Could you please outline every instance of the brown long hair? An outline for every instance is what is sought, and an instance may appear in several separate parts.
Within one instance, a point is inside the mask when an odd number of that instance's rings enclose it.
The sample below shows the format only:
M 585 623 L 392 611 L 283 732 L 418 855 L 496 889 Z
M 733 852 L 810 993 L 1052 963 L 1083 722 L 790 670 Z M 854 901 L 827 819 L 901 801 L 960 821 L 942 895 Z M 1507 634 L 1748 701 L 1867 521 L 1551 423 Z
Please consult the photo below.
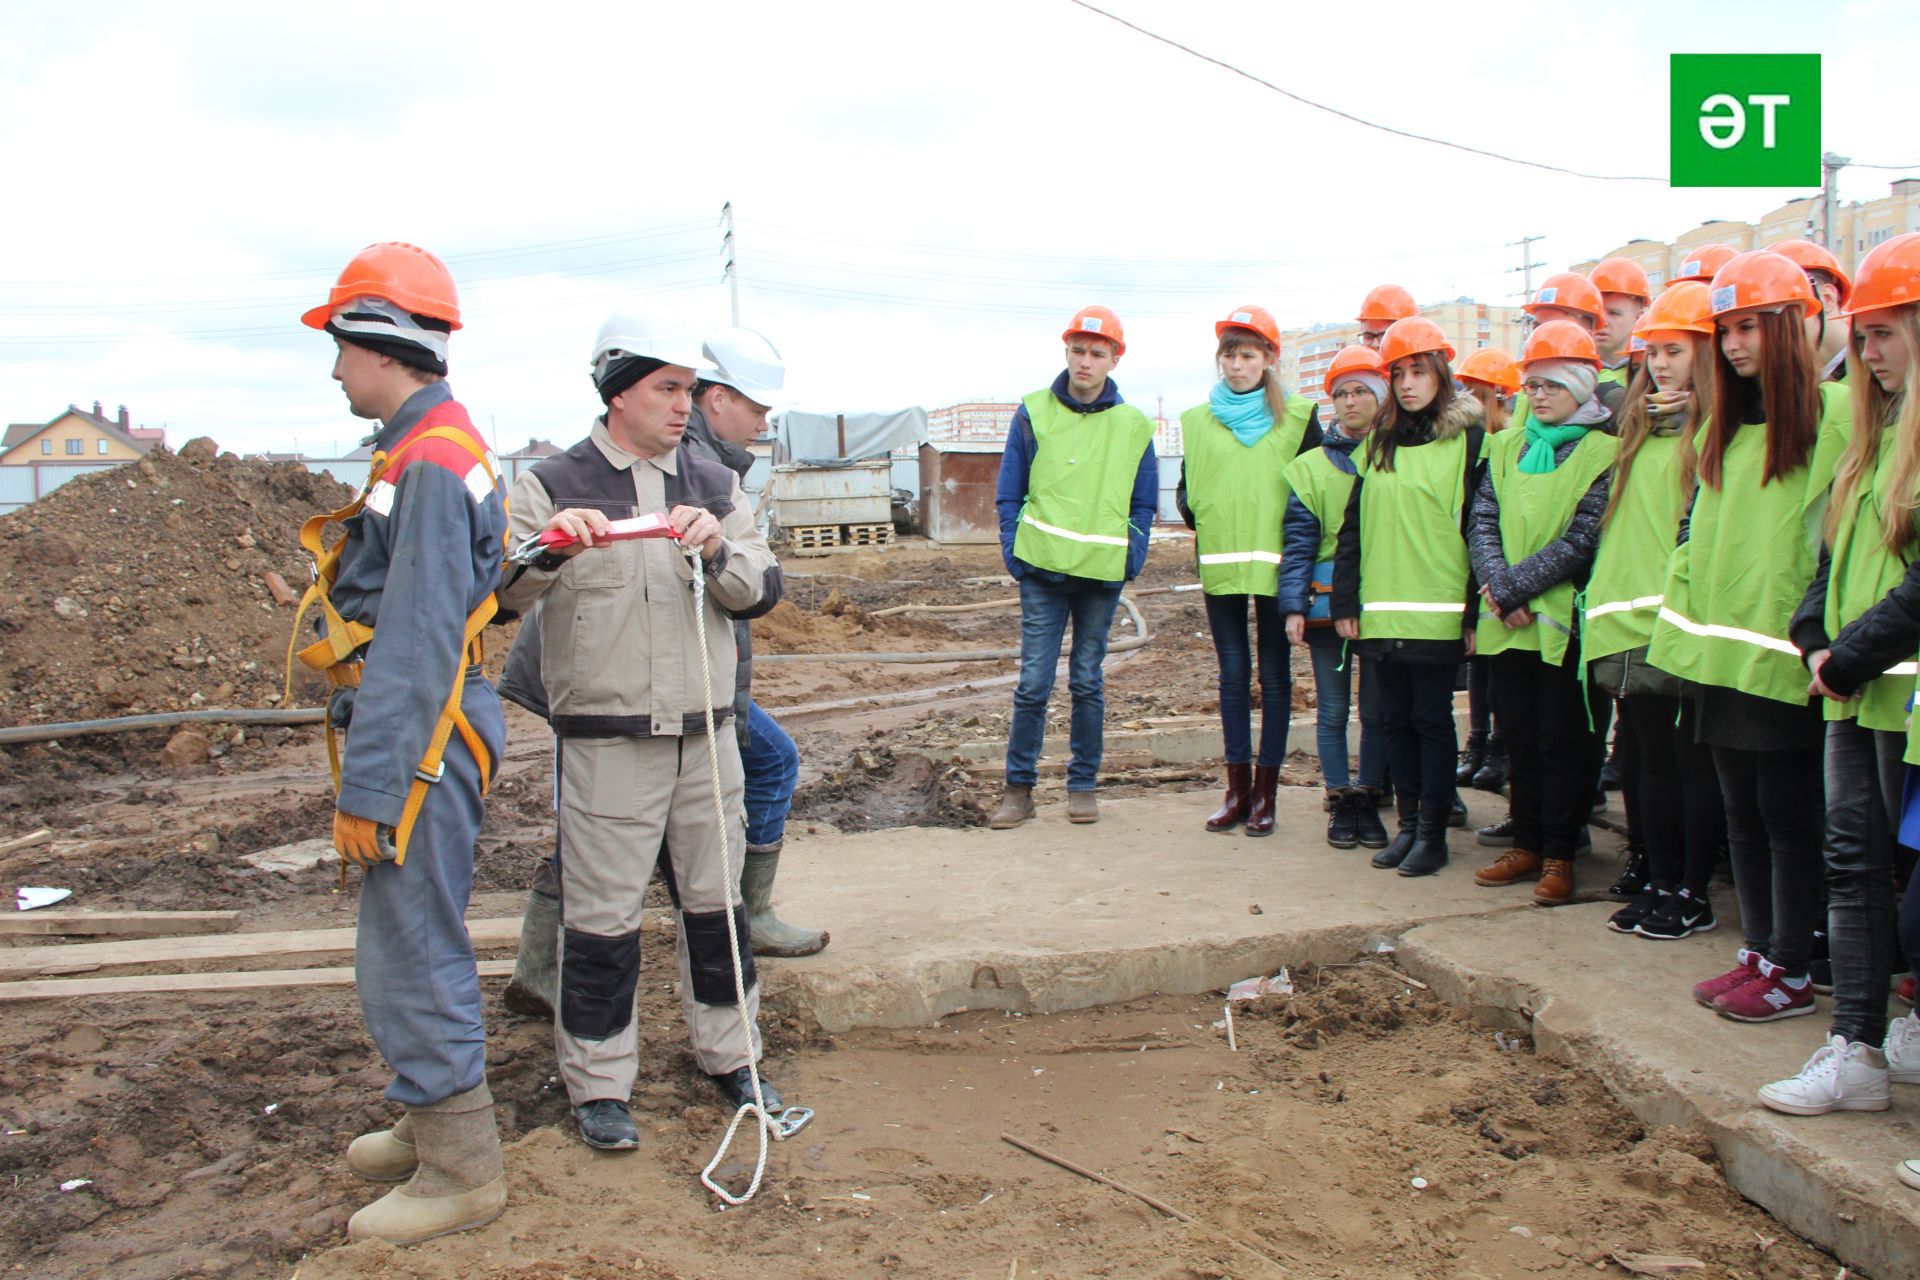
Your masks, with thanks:
M 1216 350 L 1216 372 L 1222 372 L 1221 363 L 1228 354 L 1244 346 L 1253 346 L 1263 351 L 1269 360 L 1277 359 L 1278 349 L 1255 331 L 1233 325 L 1221 333 Z M 1287 394 L 1279 378 L 1277 366 L 1269 365 L 1263 373 L 1263 382 L 1268 408 L 1276 424 L 1281 420 L 1286 408 Z
M 1799 303 L 1756 316 L 1762 341 L 1760 373 L 1754 379 L 1740 377 L 1726 359 L 1718 333 L 1714 342 L 1714 397 L 1716 411 L 1701 441 L 1698 472 L 1702 484 L 1719 489 L 1725 452 L 1740 424 L 1757 414 L 1766 422 L 1767 440 L 1763 485 L 1805 466 L 1812 453 L 1823 411 L 1813 345 L 1806 336 Z
M 1620 445 L 1608 502 L 1603 518 L 1603 528 L 1609 525 L 1622 499 L 1638 452 L 1652 432 L 1652 417 L 1646 403 L 1655 386 L 1650 372 L 1650 360 L 1643 360 L 1629 387 L 1625 401 L 1618 417 Z M 1712 357 L 1713 337 L 1702 334 L 1692 335 L 1694 349 L 1689 388 L 1692 393 L 1678 443 L 1678 482 L 1683 503 L 1694 487 L 1698 473 L 1697 438 L 1702 427 L 1712 415 L 1714 381 L 1700 376 Z
M 1855 333 L 1848 345 L 1849 387 L 1853 419 L 1852 434 L 1838 466 L 1826 524 L 1826 536 L 1830 545 L 1842 520 L 1854 519 L 1862 487 L 1869 484 L 1879 456 L 1883 434 L 1890 425 L 1896 432 L 1895 470 L 1882 519 L 1881 542 L 1890 553 L 1902 557 L 1916 541 L 1920 494 L 1920 398 L 1908 393 L 1920 368 L 1920 306 L 1910 304 L 1897 308 L 1893 324 L 1908 352 L 1907 385 L 1899 392 L 1886 392 L 1866 368 L 1860 356 L 1862 337 Z
M 1373 431 L 1369 433 L 1366 444 L 1368 464 L 1371 468 L 1386 472 L 1392 472 L 1394 455 L 1398 446 L 1397 429 L 1401 422 L 1411 418 L 1411 413 L 1400 406 L 1389 368 L 1387 401 Z M 1407 358 L 1426 364 L 1436 379 L 1436 395 L 1426 412 L 1437 415 L 1445 410 L 1455 393 L 1451 371 L 1444 356 L 1437 352 L 1422 352 Z
M 1476 381 L 1471 381 L 1463 384 L 1482 406 L 1485 429 L 1489 435 L 1498 433 L 1508 425 L 1509 413 L 1502 401 L 1501 391 L 1493 385 Z

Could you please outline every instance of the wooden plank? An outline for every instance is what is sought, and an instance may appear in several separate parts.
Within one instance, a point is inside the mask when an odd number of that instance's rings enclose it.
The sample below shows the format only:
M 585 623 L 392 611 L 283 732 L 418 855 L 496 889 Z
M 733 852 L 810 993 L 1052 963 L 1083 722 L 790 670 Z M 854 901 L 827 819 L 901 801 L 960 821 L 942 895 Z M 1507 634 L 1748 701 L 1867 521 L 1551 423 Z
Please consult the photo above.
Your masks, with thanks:
M 232 932 L 236 930 L 240 913 L 236 911 L 41 911 L 0 915 L 0 935 L 159 937 Z
M 261 957 L 304 959 L 353 952 L 356 929 L 342 928 L 283 932 L 237 933 L 213 937 L 167 938 L 141 942 L 100 943 L 42 947 L 17 947 L 0 953 L 0 980 L 36 975 L 52 970 L 113 966 L 151 969 L 192 962 L 254 959 Z M 493 947 L 517 944 L 521 924 L 518 918 L 468 921 L 469 931 L 477 947 Z
M 50 829 L 42 828 L 24 835 L 0 841 L 0 856 L 53 842 L 53 834 Z
M 188 974 L 154 974 L 0 983 L 0 1002 L 143 993 L 198 993 L 275 988 L 351 985 L 355 980 L 353 967 Z M 486 979 L 511 976 L 514 966 L 513 960 L 478 961 L 479 977 Z

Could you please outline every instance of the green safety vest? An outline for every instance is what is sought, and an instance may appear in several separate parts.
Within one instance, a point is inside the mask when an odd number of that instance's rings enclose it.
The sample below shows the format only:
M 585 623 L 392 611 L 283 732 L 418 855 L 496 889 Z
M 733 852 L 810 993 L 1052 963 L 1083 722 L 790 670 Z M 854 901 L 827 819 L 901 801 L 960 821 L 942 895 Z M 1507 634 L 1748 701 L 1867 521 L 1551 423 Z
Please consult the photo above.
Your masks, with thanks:
M 1489 444 L 1489 471 L 1498 502 L 1502 549 L 1508 564 L 1518 564 L 1563 535 L 1583 495 L 1613 464 L 1618 449 L 1618 439 L 1597 428 L 1589 430 L 1572 451 L 1551 473 L 1531 474 L 1518 470 L 1521 451 L 1527 439 L 1524 429 L 1500 433 Z M 1477 624 L 1477 653 L 1489 655 L 1509 650 L 1539 651 L 1544 661 L 1556 667 L 1563 664 L 1575 621 L 1576 586 L 1570 581 L 1557 584 L 1526 603 L 1535 620 L 1527 627 L 1511 628 L 1487 610 Z
M 1684 680 L 1733 689 L 1795 705 L 1806 702 L 1809 676 L 1787 631 L 1815 569 L 1815 553 L 1837 450 L 1832 448 L 1824 426 L 1810 465 L 1763 486 L 1767 435 L 1764 423 L 1738 426 L 1724 454 L 1721 487 L 1700 486 L 1690 521 L 1689 541 L 1675 550 L 1649 653 L 1650 663 Z
M 1461 640 L 1470 570 L 1466 544 L 1460 528 L 1467 466 L 1467 433 L 1449 439 L 1395 450 L 1392 471 L 1371 470 L 1365 446 L 1355 451 L 1356 468 L 1365 481 L 1361 488 L 1361 639 Z
M 1031 565 L 1054 572 L 1106 582 L 1124 582 L 1129 544 L 1131 499 L 1141 460 L 1152 443 L 1154 425 L 1138 408 L 1124 403 L 1090 414 L 1075 413 L 1059 403 L 1050 389 L 1032 393 L 1023 400 L 1035 437 L 1036 448 L 1014 542 L 1014 556 Z
M 1582 617 L 1584 654 L 1588 662 L 1648 645 L 1653 634 L 1686 501 L 1678 481 L 1680 435 L 1649 435 L 1642 441 L 1624 488 L 1616 475 L 1614 511 L 1602 534 L 1585 597 Z
M 1345 512 L 1356 478 L 1354 474 L 1341 470 L 1322 447 L 1295 458 L 1286 468 L 1285 479 L 1290 490 L 1316 519 L 1320 526 L 1320 539 L 1316 552 L 1316 564 L 1333 559 L 1339 533 L 1344 523 Z M 1364 447 L 1363 443 L 1347 456 L 1356 460 Z
M 1284 478 L 1288 465 L 1298 453 L 1314 403 L 1304 396 L 1289 396 L 1281 419 L 1252 447 L 1243 446 L 1204 404 L 1181 414 L 1185 454 L 1186 500 L 1194 518 L 1201 584 L 1206 594 L 1278 595 L 1277 570 L 1282 558 L 1282 532 L 1289 489 Z
M 1832 543 L 1824 620 L 1828 636 L 1837 636 L 1842 628 L 1867 612 L 1904 578 L 1907 566 L 1903 559 L 1888 552 L 1882 540 L 1882 515 L 1887 505 L 1896 449 L 1893 430 L 1881 434 L 1879 454 L 1870 482 L 1860 487 L 1852 511 L 1843 513 Z M 1908 706 L 1915 692 L 1916 661 L 1899 662 L 1861 687 L 1858 699 L 1842 702 L 1821 698 L 1826 720 L 1856 719 L 1862 728 L 1902 733 L 1908 729 Z
M 1614 383 L 1624 388 L 1629 385 L 1631 377 L 1631 363 L 1630 359 L 1617 367 L 1609 368 L 1602 367 L 1597 378 L 1600 383 Z

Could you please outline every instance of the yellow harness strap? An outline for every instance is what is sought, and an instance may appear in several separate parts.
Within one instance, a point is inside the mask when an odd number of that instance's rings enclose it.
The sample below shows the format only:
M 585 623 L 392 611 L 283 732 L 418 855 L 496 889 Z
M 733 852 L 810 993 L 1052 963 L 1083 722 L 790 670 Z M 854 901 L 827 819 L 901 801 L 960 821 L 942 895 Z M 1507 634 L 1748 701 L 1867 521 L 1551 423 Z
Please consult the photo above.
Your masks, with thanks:
M 299 540 L 314 560 L 314 579 L 298 604 L 289 643 L 284 699 L 290 700 L 294 661 L 324 674 L 334 688 L 360 686 L 362 664 L 356 656 L 373 638 L 374 628 L 342 618 L 329 599 L 345 540 L 344 534 L 330 546 L 324 544 L 324 530 L 331 522 L 344 522 L 361 512 L 373 488 L 408 450 L 425 440 L 436 439 L 459 445 L 482 466 L 496 486 L 498 480 L 482 444 L 455 426 L 436 426 L 411 437 L 392 453 L 375 452 L 367 482 L 355 499 L 342 508 L 310 517 L 303 525 Z M 444 774 L 444 749 L 456 729 L 478 763 L 483 796 L 489 791 L 493 763 L 483 741 L 464 715 L 461 707 L 467 670 L 485 659 L 480 633 L 498 611 L 497 597 L 490 593 L 467 617 L 464 628 L 462 661 L 424 757 L 416 770 L 394 838 L 397 865 L 403 864 L 411 833 L 431 785 Z M 308 610 L 318 603 L 326 622 L 326 635 L 303 648 L 299 647 L 301 624 Z M 337 796 L 342 776 L 337 733 L 329 718 L 325 733 L 334 792 Z

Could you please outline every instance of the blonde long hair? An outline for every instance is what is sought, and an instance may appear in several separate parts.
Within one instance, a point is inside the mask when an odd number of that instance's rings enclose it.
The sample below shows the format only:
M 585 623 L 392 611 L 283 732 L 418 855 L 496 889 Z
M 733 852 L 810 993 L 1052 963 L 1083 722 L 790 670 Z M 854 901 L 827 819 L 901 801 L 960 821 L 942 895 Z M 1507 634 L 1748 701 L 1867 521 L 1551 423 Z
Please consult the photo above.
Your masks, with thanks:
M 1920 371 L 1920 306 L 1910 304 L 1898 308 L 1893 326 L 1907 349 L 1907 385 L 1899 392 L 1887 392 L 1865 367 L 1860 355 L 1862 339 L 1857 333 L 1848 343 L 1848 378 L 1853 420 L 1852 434 L 1836 470 L 1833 495 L 1826 520 L 1826 538 L 1830 545 L 1842 520 L 1854 519 L 1862 491 L 1869 484 L 1879 457 L 1884 431 L 1891 425 L 1896 433 L 1894 472 L 1882 520 L 1881 540 L 1888 552 L 1900 557 L 1913 547 L 1920 522 L 1920 431 L 1920 398 L 1908 393 Z
M 1652 432 L 1653 418 L 1646 403 L 1655 386 L 1651 376 L 1650 361 L 1642 361 L 1640 370 L 1634 375 L 1619 416 L 1619 451 L 1602 528 L 1609 525 L 1621 501 L 1638 453 Z M 1678 441 L 1677 474 L 1683 504 L 1692 493 L 1698 474 L 1697 436 L 1713 412 L 1714 379 L 1699 375 L 1711 369 L 1713 339 L 1710 335 L 1693 334 L 1694 349 L 1687 416 Z
M 1216 351 L 1216 372 L 1224 378 L 1223 361 L 1229 353 L 1244 346 L 1255 346 L 1264 352 L 1269 360 L 1277 360 L 1279 350 L 1254 330 L 1236 326 L 1225 329 L 1219 339 Z M 1277 363 L 1268 366 L 1262 375 L 1267 405 L 1276 425 L 1283 418 L 1287 402 L 1287 393 L 1280 380 Z

